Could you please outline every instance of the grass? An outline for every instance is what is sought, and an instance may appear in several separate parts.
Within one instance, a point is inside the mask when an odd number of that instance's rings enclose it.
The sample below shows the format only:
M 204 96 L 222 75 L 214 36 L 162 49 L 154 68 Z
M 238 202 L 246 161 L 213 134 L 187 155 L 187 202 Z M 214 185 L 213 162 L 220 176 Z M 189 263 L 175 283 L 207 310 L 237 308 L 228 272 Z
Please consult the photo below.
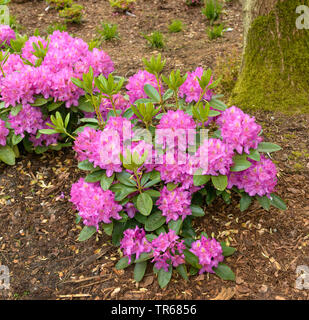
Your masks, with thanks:
M 80 5 L 73 3 L 71 7 L 67 7 L 62 10 L 59 11 L 59 16 L 63 18 L 64 18 L 66 23 L 74 23 L 78 24 L 81 23 L 83 14 L 82 12 L 84 7 L 81 5 Z
M 165 47 L 165 45 L 164 38 L 162 33 L 158 31 L 154 31 L 151 35 L 148 35 L 142 34 L 144 38 L 148 41 L 149 45 L 153 48 L 161 49 Z
M 217 1 L 219 0 L 205 0 L 205 5 L 203 9 L 202 10 L 203 15 L 209 20 L 210 20 L 211 24 L 216 20 L 218 19 L 222 11 L 222 4 Z
M 56 23 L 54 23 L 50 25 L 46 28 L 46 32 L 49 34 L 51 34 L 55 31 L 58 30 L 62 32 L 65 31 L 67 31 L 67 27 L 66 24 Z
M 181 32 L 183 29 L 183 24 L 181 20 L 177 20 L 177 18 L 175 21 L 174 19 L 168 27 L 169 32 L 174 33 Z
M 102 27 L 97 29 L 97 31 L 101 39 L 105 41 L 109 41 L 113 39 L 119 39 L 118 29 L 118 25 L 116 24 L 102 23 Z
M 206 31 L 210 40 L 213 40 L 222 36 L 223 35 L 223 31 L 224 25 L 222 24 L 218 25 L 214 25 L 212 28 L 208 28 Z

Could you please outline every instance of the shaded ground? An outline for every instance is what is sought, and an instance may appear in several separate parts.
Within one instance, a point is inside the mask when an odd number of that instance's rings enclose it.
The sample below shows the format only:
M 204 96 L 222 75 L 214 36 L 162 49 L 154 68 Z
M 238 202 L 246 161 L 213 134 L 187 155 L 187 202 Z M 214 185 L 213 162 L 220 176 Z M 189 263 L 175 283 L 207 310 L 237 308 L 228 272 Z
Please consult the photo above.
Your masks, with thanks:
M 175 274 L 169 286 L 165 290 L 160 289 L 150 269 L 142 282 L 137 285 L 133 280 L 132 266 L 124 272 L 114 268 L 120 254 L 105 234 L 84 243 L 76 242 L 81 226 L 75 224 L 75 212 L 69 201 L 70 185 L 77 180 L 82 173 L 77 169 L 73 152 L 67 150 L 56 153 L 51 152 L 42 156 L 30 155 L 22 157 L 15 167 L 0 166 L 0 263 L 9 266 L 11 277 L 11 290 L 0 290 L 0 297 L 12 299 L 48 299 L 61 298 L 112 299 L 213 299 L 221 292 L 220 298 L 231 299 L 309 299 L 309 291 L 295 289 L 297 265 L 309 265 L 309 196 L 307 191 L 309 187 L 309 116 L 290 116 L 261 112 L 255 114 L 259 123 L 263 126 L 265 139 L 280 144 L 284 149 L 273 156 L 279 170 L 278 194 L 288 203 L 288 211 L 282 212 L 272 208 L 268 213 L 255 204 L 248 211 L 240 213 L 236 199 L 230 206 L 218 201 L 207 209 L 207 215 L 198 221 L 198 229 L 213 235 L 220 240 L 229 240 L 232 246 L 237 248 L 237 252 L 226 261 L 236 274 L 236 283 L 223 281 L 213 275 L 193 276 L 187 284 Z M 183 34 L 175 36 L 169 35 L 168 49 L 164 52 L 170 63 L 170 67 L 178 66 L 188 71 L 198 66 L 213 66 L 216 56 L 220 53 L 229 52 L 233 46 L 240 49 L 241 39 L 240 10 L 237 3 L 227 9 L 228 27 L 237 28 L 222 39 L 209 43 L 203 29 L 206 25 L 198 7 L 187 10 L 180 1 L 160 1 L 163 7 L 169 7 L 173 10 L 158 10 L 159 1 L 142 1 L 134 12 L 138 17 L 110 16 L 111 12 L 104 0 L 104 8 L 97 5 L 102 1 L 88 1 L 86 16 L 87 21 L 83 27 L 74 29 L 75 34 L 91 38 L 94 28 L 90 22 L 109 17 L 110 22 L 118 22 L 122 41 L 103 45 L 116 63 L 118 74 L 132 74 L 139 69 L 141 57 L 150 55 L 152 51 L 145 46 L 145 41 L 134 28 L 145 32 L 158 28 L 166 31 L 166 22 L 173 17 L 182 19 L 188 26 Z M 47 25 L 55 15 L 44 13 L 45 3 L 13 4 L 11 11 L 31 32 L 37 27 Z M 151 14 L 158 17 L 147 22 L 146 17 Z

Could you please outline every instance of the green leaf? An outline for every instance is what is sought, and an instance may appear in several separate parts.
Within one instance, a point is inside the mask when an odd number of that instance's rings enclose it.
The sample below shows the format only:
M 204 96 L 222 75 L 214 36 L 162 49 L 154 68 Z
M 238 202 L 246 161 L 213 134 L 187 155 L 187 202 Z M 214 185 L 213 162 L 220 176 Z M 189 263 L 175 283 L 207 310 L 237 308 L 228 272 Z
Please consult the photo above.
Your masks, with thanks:
M 227 106 L 221 101 L 216 99 L 212 99 L 209 103 L 211 107 L 215 108 L 213 109 L 221 110 L 223 111 L 227 109 Z
M 271 196 L 271 205 L 272 205 L 277 208 L 282 210 L 286 210 L 287 208 L 287 207 L 283 200 L 278 196 L 272 193 Z
M 160 192 L 156 190 L 150 189 L 143 191 L 148 194 L 153 198 L 159 198 L 160 196 Z
M 215 117 L 221 114 L 219 111 L 211 110 L 210 109 L 208 116 L 211 117 Z
M 50 104 L 49 104 L 47 108 L 49 112 L 53 111 L 57 109 L 62 105 L 65 103 L 62 101 L 58 101 L 60 102 L 54 102 Z
M 83 161 L 78 163 L 78 168 L 82 170 L 89 171 L 93 170 L 94 168 L 93 164 L 87 160 L 85 160 Z
M 15 133 L 12 137 L 12 145 L 14 146 L 18 144 L 18 143 L 22 141 L 23 137 L 19 135 L 15 135 Z
M 97 230 L 96 229 L 94 226 L 84 226 L 84 227 L 80 233 L 78 238 L 78 242 L 79 240 L 80 242 L 88 240 L 91 236 L 95 234 Z
M 135 260 L 135 263 L 143 262 L 148 260 L 152 258 L 152 253 L 147 253 L 143 252 L 139 257 L 139 258 Z
M 145 230 L 148 231 L 153 231 L 157 229 L 163 225 L 165 223 L 166 219 L 162 214 L 160 211 L 156 211 L 147 218 L 145 225 Z
M 7 145 L 5 146 L 1 146 L 0 144 L 0 160 L 9 165 L 15 165 L 15 154 L 12 148 Z
M 220 278 L 224 280 L 228 280 L 235 281 L 235 275 L 231 269 L 226 265 L 222 263 L 219 263 L 218 267 L 213 269 L 215 272 Z
M 220 242 L 222 249 L 223 252 L 222 253 L 224 257 L 227 257 L 232 255 L 236 250 L 237 249 L 227 246 L 225 242 Z
M 187 269 L 185 264 L 180 264 L 182 265 L 178 265 L 176 268 L 177 272 L 184 278 L 182 279 L 188 280 Z
M 170 191 L 172 191 L 178 187 L 178 184 L 171 183 L 167 183 L 167 189 Z
M 140 282 L 143 278 L 144 277 L 147 266 L 147 261 L 143 261 L 143 262 L 136 263 L 134 269 L 134 279 L 136 282 Z
M 122 238 L 125 227 L 125 223 L 115 222 L 114 221 L 114 226 L 112 236 L 112 242 L 115 246 L 119 246 L 120 244 L 120 239 Z
M 248 158 L 249 158 L 255 161 L 260 161 L 261 158 L 260 155 L 259 151 L 255 149 L 251 149 L 250 151 L 250 155 L 249 153 Z
M 199 258 L 190 251 L 187 249 L 185 249 L 184 252 L 186 262 L 187 262 L 195 268 L 200 269 L 203 267 L 199 264 Z
M 243 159 L 239 158 L 239 159 L 234 160 L 234 165 L 231 167 L 230 171 L 233 172 L 238 172 L 243 171 L 249 168 L 252 164 L 250 161 Z
M 192 216 L 199 217 L 201 217 L 205 215 L 205 213 L 203 209 L 199 206 L 195 205 L 191 205 L 190 207 L 192 212 Z
M 39 132 L 43 134 L 49 134 L 47 135 L 58 133 L 58 131 L 53 129 L 40 129 Z
M 175 221 L 176 220 L 170 220 L 168 224 L 168 228 L 175 231 L 176 234 L 179 234 L 181 227 L 183 222 L 181 218 L 180 218 Z
M 79 101 L 78 109 L 79 109 L 85 112 L 94 112 L 95 110 L 93 106 L 90 102 L 85 99 L 81 99 L 80 103 Z
M 163 98 L 164 102 L 165 101 L 172 97 L 173 95 L 173 90 L 169 89 L 164 93 Z
M 148 84 L 147 83 L 144 87 L 144 91 L 148 97 L 155 101 L 156 102 L 160 102 L 160 96 L 158 92 L 152 85 Z
M 189 271 L 190 275 L 194 275 L 193 276 L 197 274 L 199 270 L 198 268 L 194 268 L 193 266 L 190 266 L 190 270 Z
M 167 272 L 162 268 L 159 270 L 158 275 L 158 282 L 161 288 L 163 288 L 167 286 L 171 279 L 172 275 L 172 267 L 169 267 L 168 272 Z
M 126 186 L 120 183 L 116 183 L 118 184 L 113 184 L 109 189 L 115 193 L 115 200 L 117 201 L 121 201 L 127 197 L 130 194 L 138 190 L 136 189 L 138 188 L 134 188 Z
M 36 154 L 41 154 L 47 151 L 48 149 L 48 147 L 44 146 L 36 146 L 34 150 Z
M 138 195 L 137 200 L 137 208 L 142 215 L 148 216 L 151 212 L 153 207 L 153 203 L 152 199 L 150 195 L 146 193 L 142 193 Z
M 22 105 L 21 104 L 17 104 L 16 106 L 12 108 L 10 113 L 12 116 L 16 116 L 22 109 Z
M 41 98 L 37 98 L 33 104 L 30 105 L 36 107 L 37 107 L 45 105 L 48 101 L 47 99 Z
M 105 191 L 109 189 L 113 182 L 115 177 L 115 175 L 114 173 L 111 177 L 107 177 L 106 174 L 104 174 L 101 179 L 100 182 L 101 188 Z
M 153 234 L 146 234 L 146 239 L 150 242 L 152 242 L 155 238 L 156 240 L 157 236 Z
M 117 270 L 121 270 L 126 268 L 130 265 L 128 261 L 128 257 L 122 257 L 117 263 L 115 266 L 115 267 Z
M 113 221 L 112 223 L 106 224 L 103 223 L 103 226 L 102 224 L 104 232 L 108 235 L 111 236 L 113 231 Z
M 261 142 L 258 146 L 258 151 L 260 152 L 269 153 L 278 151 L 282 149 L 279 145 L 268 142 Z
M 77 212 L 75 222 L 76 224 L 80 224 L 79 223 L 82 219 L 82 218 Z
M 210 176 L 208 175 L 194 175 L 193 178 L 194 186 L 200 186 L 205 184 L 210 180 Z
M 256 196 L 257 199 L 260 204 L 263 208 L 264 209 L 268 211 L 269 211 L 271 202 L 269 198 L 267 196 L 259 197 L 261 196 Z
M 92 183 L 100 181 L 102 177 L 105 173 L 103 170 L 97 170 L 99 171 L 95 171 L 88 174 L 85 178 L 85 182 L 89 182 Z
M 125 171 L 123 171 L 119 173 L 116 173 L 116 177 L 118 181 L 127 186 L 132 187 L 136 186 L 136 180 L 135 182 L 132 178 L 133 176 L 129 173 Z
M 240 211 L 242 212 L 248 209 L 252 201 L 252 197 L 250 197 L 247 193 L 243 193 L 240 200 Z
M 226 188 L 228 184 L 228 180 L 227 176 L 223 175 L 219 175 L 217 176 L 211 176 L 211 179 L 214 186 L 217 190 L 224 191 Z

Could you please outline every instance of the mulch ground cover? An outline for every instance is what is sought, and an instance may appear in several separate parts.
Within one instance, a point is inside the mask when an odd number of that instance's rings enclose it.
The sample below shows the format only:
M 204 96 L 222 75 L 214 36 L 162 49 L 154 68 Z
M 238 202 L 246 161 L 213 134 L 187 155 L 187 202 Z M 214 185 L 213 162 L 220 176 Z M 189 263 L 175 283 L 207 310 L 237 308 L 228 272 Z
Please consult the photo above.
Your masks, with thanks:
M 196 221 L 195 227 L 222 241 L 227 241 L 238 250 L 234 255 L 226 259 L 228 264 L 236 274 L 236 282 L 226 282 L 211 274 L 193 276 L 187 283 L 175 273 L 168 288 L 161 290 L 150 268 L 141 283 L 137 284 L 133 279 L 133 268 L 129 267 L 126 271 L 116 270 L 115 265 L 119 257 L 119 251 L 105 234 L 100 234 L 83 243 L 76 241 L 82 225 L 75 223 L 75 210 L 69 201 L 71 184 L 81 176 L 73 151 L 66 149 L 59 152 L 48 152 L 43 155 L 23 154 L 15 167 L 0 165 L 0 264 L 7 265 L 10 271 L 10 290 L 0 290 L 0 299 L 245 299 L 309 299 L 309 290 L 299 290 L 295 288 L 297 266 L 309 264 L 309 115 L 288 116 L 280 113 L 261 112 L 253 113 L 263 127 L 265 139 L 281 145 L 282 150 L 271 155 L 279 170 L 277 192 L 287 202 L 288 208 L 285 212 L 273 208 L 266 212 L 255 202 L 246 212 L 240 212 L 237 198 L 229 205 L 218 200 L 206 209 L 206 216 Z M 147 48 L 145 40 L 139 33 L 160 30 L 168 36 L 167 47 L 162 53 L 167 59 L 168 69 L 180 68 L 184 71 L 192 70 L 198 66 L 213 67 L 217 56 L 229 52 L 232 47 L 241 52 L 242 42 L 241 6 L 235 1 L 228 5 L 222 18 L 233 31 L 225 33 L 223 38 L 210 43 L 205 32 L 206 23 L 198 8 L 188 8 L 180 1 L 139 1 L 134 11 L 135 17 L 118 15 L 113 15 L 106 1 L 79 1 L 85 8 L 85 22 L 79 26 L 70 26 L 68 31 L 87 40 L 94 37 L 97 21 L 107 20 L 119 25 L 121 40 L 103 44 L 103 48 L 115 62 L 117 73 L 128 76 L 133 74 L 142 67 L 141 58 L 153 54 L 154 50 Z M 45 11 L 46 5 L 44 1 L 11 4 L 11 12 L 29 35 L 36 28 L 42 30 L 58 18 L 55 12 Z M 182 20 L 187 26 L 183 33 L 175 35 L 167 32 L 167 22 L 176 18 Z

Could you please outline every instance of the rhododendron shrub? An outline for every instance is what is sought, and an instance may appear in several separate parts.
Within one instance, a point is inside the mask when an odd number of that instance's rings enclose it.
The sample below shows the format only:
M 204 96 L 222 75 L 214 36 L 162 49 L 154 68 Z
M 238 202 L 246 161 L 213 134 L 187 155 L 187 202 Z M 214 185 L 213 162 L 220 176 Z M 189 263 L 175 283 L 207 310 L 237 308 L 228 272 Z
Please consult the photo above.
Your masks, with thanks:
M 134 279 L 141 282 L 148 264 L 152 264 L 161 288 L 169 283 L 174 269 L 187 281 L 189 274 L 214 273 L 226 280 L 234 280 L 235 276 L 231 269 L 224 263 L 224 258 L 236 251 L 228 244 L 209 237 L 205 231 L 197 235 L 192 221 L 203 218 L 208 206 L 219 196 L 228 204 L 233 196 L 240 201 L 240 210 L 246 210 L 255 198 L 268 211 L 271 205 L 284 210 L 286 205 L 274 193 L 277 180 L 277 171 L 275 165 L 266 155 L 281 149 L 278 145 L 263 141 L 262 130 L 253 118 L 234 106 L 229 109 L 214 92 L 219 80 L 213 80 L 211 71 L 199 68 L 182 76 L 178 69 L 167 76 L 161 75 L 165 64 L 160 55 L 144 61 L 145 67 L 127 80 L 110 75 L 97 77 L 91 69 L 80 79 L 71 79 L 85 93 L 85 97 L 92 103 L 95 112 L 82 120 L 84 125 L 77 130 L 73 147 L 79 162 L 78 167 L 88 172 L 86 176 L 73 184 L 71 191 L 71 202 L 78 211 L 77 222 L 82 221 L 84 226 L 79 236 L 80 241 L 86 241 L 101 228 L 110 236 L 114 245 L 119 246 L 123 256 L 116 265 L 119 270 L 134 264 Z
M 0 159 L 8 164 L 15 164 L 15 158 L 18 154 L 18 147 L 22 146 L 29 152 L 41 153 L 49 149 L 59 150 L 61 147 L 71 145 L 72 138 L 67 138 L 67 133 L 71 133 L 77 128 L 78 120 L 94 112 L 93 105 L 86 100 L 84 91 L 72 82 L 72 78 L 80 79 L 91 69 L 96 77 L 102 74 L 107 77 L 114 69 L 114 65 L 111 59 L 104 51 L 96 49 L 90 50 L 87 43 L 81 39 L 72 37 L 66 32 L 56 31 L 46 39 L 38 35 L 32 36 L 28 39 L 15 34 L 8 26 L 0 26 L 0 39 L 3 50 L 0 54 L 0 101 L 0 119 L 5 122 L 5 126 L 10 132 L 7 136 L 5 145 L 3 146 L 3 132 L 1 136 L 2 146 L 6 151 L 1 153 Z M 119 95 L 114 97 L 116 107 L 123 110 L 127 108 L 128 102 Z M 104 117 L 112 105 L 103 99 L 101 109 Z M 62 117 L 68 120 L 61 125 Z

